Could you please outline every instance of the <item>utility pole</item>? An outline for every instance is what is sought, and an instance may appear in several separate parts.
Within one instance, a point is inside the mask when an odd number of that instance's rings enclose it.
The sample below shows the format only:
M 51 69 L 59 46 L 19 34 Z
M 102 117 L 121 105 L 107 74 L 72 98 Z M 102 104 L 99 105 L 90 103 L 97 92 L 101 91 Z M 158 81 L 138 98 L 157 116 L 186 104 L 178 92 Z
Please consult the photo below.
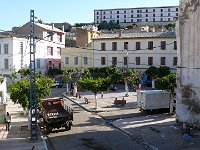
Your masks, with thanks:
M 35 73 L 36 75 L 35 64 L 35 38 L 34 25 L 34 21 L 35 17 L 34 14 L 34 10 L 31 10 L 30 13 L 30 118 L 31 136 L 31 141 L 38 140 L 38 132 L 37 115 L 37 107 L 36 90 L 36 78 Z
M 128 51 L 129 50 L 125 49 L 127 57 L 127 63 L 126 67 L 127 65 L 126 70 L 126 74 L 125 85 L 125 89 L 126 93 L 125 96 L 128 97 L 129 96 L 128 91 L 129 93 L 128 82 L 127 77 L 129 66 L 128 67 L 129 61 L 129 56 Z

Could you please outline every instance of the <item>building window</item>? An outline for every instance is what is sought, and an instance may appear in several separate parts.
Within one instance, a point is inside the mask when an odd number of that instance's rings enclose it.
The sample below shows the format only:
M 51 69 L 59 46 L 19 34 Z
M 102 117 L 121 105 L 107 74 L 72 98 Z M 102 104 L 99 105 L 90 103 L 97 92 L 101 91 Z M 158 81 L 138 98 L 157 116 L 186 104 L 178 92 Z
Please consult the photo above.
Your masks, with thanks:
M 47 50 L 47 55 L 49 55 L 53 56 L 53 47 L 49 47 L 48 45 Z
M 163 21 L 163 19 L 162 17 L 160 21 Z
M 97 25 L 99 22 L 100 21 L 96 21 Z
M 124 50 L 128 50 L 128 42 L 124 42 Z
M 111 14 L 110 19 L 112 19 L 112 15 Z
M 161 17 L 163 17 L 163 13 L 161 13 Z
M 178 11 L 178 8 L 176 8 L 176 11 Z
M 103 16 L 103 20 L 104 19 L 107 17 Z
M 170 13 L 168 13 L 168 16 L 170 16 Z
M 140 50 L 140 42 L 136 42 L 136 50 Z
M 97 16 L 97 19 L 99 19 L 99 16 Z
M 117 14 L 119 14 L 119 11 L 117 11 Z
M 161 9 L 161 12 L 163 12 L 163 9 Z
M 4 69 L 9 69 L 9 66 L 8 59 L 4 59 Z
M 62 42 L 62 34 L 57 34 L 57 40 L 58 42 Z
M 119 18 L 119 15 L 117 15 L 117 18 Z
M 155 9 L 153 9 L 153 12 L 155 12 Z
M 106 63 L 106 58 L 105 57 L 101 57 L 101 65 L 105 65 Z
M 146 22 L 148 22 L 148 19 L 146 19 Z
M 166 41 L 161 41 L 161 50 L 166 50 Z
M 177 41 L 174 41 L 174 50 L 177 50 Z
M 124 23 L 126 23 L 126 19 L 124 19 Z
M 61 63 L 59 63 L 59 70 L 61 70 Z
M 165 57 L 161 57 L 160 61 L 160 65 L 166 65 L 166 61 L 165 63 L 166 60 Z
M 112 49 L 113 51 L 117 50 L 117 42 L 112 42 Z
M 153 22 L 155 22 L 155 18 L 153 18 Z
M 74 65 L 78 65 L 78 57 L 74 57 Z
M 51 32 L 47 32 L 47 40 L 49 41 L 53 41 L 53 33 Z
M 124 18 L 126 18 L 126 15 L 124 15 Z
M 152 66 L 153 64 L 153 57 L 148 57 L 148 65 Z
M 105 51 L 106 44 L 105 43 L 101 43 L 101 50 L 104 51 Z
M 126 13 L 126 11 L 123 12 Z
M 169 7 L 168 10 L 169 13 L 171 11 Z
M 105 14 L 105 12 L 102 13 Z
M 153 17 L 155 17 L 155 14 L 153 14 Z
M 131 18 L 133 18 L 133 15 L 131 15 Z
M 146 9 L 146 12 L 148 12 L 148 9 Z
M 128 64 L 128 60 L 127 57 L 124 57 L 124 65 L 127 65 Z
M 65 64 L 69 64 L 69 57 L 65 57 Z
M 98 16 L 99 12 L 97 12 L 97 14 Z
M 177 66 L 177 57 L 173 57 L 173 65 L 176 66 Z
M 40 64 L 40 59 L 37 59 L 37 68 L 41 68 L 41 64 L 40 66 L 41 62 Z
M 131 19 L 131 22 L 133 22 L 133 19 Z
M 148 17 L 148 14 L 146 14 L 146 17 Z
M 168 18 L 168 21 L 170 21 L 170 18 Z
M 23 42 L 20 42 L 20 52 L 22 56 L 23 54 Z
M 137 13 L 141 12 L 139 11 L 141 10 L 137 10 Z
M 136 65 L 140 65 L 140 57 L 136 57 Z
M 57 47 L 57 55 L 60 56 L 61 54 L 61 48 L 59 47 Z
M 88 58 L 87 57 L 83 57 L 84 61 L 84 65 L 88 65 Z
M 117 20 L 117 23 L 119 23 L 119 20 Z
M 133 10 L 131 10 L 131 13 L 133 13 Z
M 117 65 L 117 57 L 112 57 L 112 65 L 115 66 Z
M 4 44 L 4 54 L 8 54 L 8 44 Z
M 148 41 L 148 50 L 153 50 L 153 41 Z
M 112 11 L 110 11 L 110 14 L 112 14 Z

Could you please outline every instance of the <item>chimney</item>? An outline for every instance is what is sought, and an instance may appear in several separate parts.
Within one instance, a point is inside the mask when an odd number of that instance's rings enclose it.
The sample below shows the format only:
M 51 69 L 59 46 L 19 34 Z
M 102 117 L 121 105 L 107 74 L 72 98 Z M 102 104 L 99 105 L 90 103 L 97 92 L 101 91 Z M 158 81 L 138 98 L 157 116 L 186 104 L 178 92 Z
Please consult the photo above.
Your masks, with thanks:
M 121 37 L 122 35 L 122 31 L 123 33 L 122 29 L 120 29 L 118 35 L 118 37 Z
M 64 32 L 64 24 L 62 27 L 62 31 Z
M 52 23 L 52 29 L 54 29 L 54 23 Z

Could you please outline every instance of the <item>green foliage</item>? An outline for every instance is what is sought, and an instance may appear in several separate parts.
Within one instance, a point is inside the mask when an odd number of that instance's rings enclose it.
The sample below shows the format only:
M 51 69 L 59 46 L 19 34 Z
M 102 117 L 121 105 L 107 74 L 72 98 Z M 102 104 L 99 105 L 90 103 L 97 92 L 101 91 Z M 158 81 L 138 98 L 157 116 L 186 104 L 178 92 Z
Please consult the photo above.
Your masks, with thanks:
M 74 68 L 70 69 L 67 69 L 63 71 L 62 77 L 62 81 L 65 83 L 67 83 L 71 81 L 77 82 L 80 78 L 82 75 L 82 70 L 78 68 L 72 69 Z
M 154 78 L 156 78 L 158 74 L 158 68 L 154 66 L 152 66 L 148 68 L 145 72 L 146 74 Z
M 173 95 L 174 91 L 175 87 L 176 89 L 176 75 L 174 74 L 170 74 L 161 78 L 158 78 L 156 82 L 156 88 L 163 90 L 170 90 L 172 93 Z
M 107 30 L 120 29 L 120 25 L 116 22 L 114 21 L 116 20 L 112 20 L 108 23 L 107 21 L 103 21 L 97 26 L 98 28 L 98 30 L 107 29 Z
M 72 39 L 66 38 L 65 41 L 65 46 L 68 47 L 76 47 L 76 41 Z
M 165 28 L 168 29 L 166 30 L 173 29 L 177 26 L 175 25 L 177 24 L 173 23 L 174 24 L 170 23 L 166 25 L 165 24 Z
M 48 69 L 47 75 L 51 77 L 56 77 L 54 76 L 61 75 L 62 74 L 62 70 L 56 68 L 52 69 L 50 69 L 52 68 Z
M 166 76 L 170 74 L 170 67 L 166 66 L 160 66 L 158 69 L 158 77 L 160 78 Z
M 84 79 L 80 79 L 78 82 L 78 84 L 81 88 L 82 89 L 86 90 L 91 91 L 96 95 L 99 92 L 108 91 L 108 90 L 111 85 L 110 79 L 108 78 L 101 78 L 95 79 L 87 78 L 82 78 Z
M 158 68 L 154 66 L 152 66 L 148 68 L 145 73 L 150 76 L 154 78 L 160 78 L 166 76 L 170 74 L 170 68 L 166 66 L 161 66 Z
M 29 108 L 30 94 L 30 80 L 29 76 L 30 74 L 28 70 L 30 69 L 23 69 L 18 72 L 21 76 L 21 80 L 16 81 L 18 82 L 13 82 L 8 85 L 8 92 L 10 93 L 10 97 L 14 103 L 17 103 L 21 105 L 24 109 Z M 52 79 L 47 77 L 43 77 L 41 76 L 41 72 L 38 72 L 36 75 L 36 97 L 38 101 L 38 104 L 40 104 L 42 98 L 43 98 L 48 95 L 50 95 L 51 90 L 51 85 L 53 84 L 53 80 Z M 15 72 L 14 74 L 16 74 Z

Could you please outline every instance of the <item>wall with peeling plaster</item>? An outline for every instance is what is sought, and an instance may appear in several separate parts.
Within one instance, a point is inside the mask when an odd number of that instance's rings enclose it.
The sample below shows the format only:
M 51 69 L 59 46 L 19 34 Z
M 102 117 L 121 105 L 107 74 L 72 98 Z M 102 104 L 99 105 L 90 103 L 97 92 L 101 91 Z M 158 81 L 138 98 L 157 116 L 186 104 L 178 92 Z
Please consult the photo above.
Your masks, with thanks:
M 178 49 L 177 82 L 177 118 L 182 122 L 192 123 L 198 126 L 200 125 L 200 0 L 180 0 L 180 7 L 179 18 L 177 22 L 177 33 Z

